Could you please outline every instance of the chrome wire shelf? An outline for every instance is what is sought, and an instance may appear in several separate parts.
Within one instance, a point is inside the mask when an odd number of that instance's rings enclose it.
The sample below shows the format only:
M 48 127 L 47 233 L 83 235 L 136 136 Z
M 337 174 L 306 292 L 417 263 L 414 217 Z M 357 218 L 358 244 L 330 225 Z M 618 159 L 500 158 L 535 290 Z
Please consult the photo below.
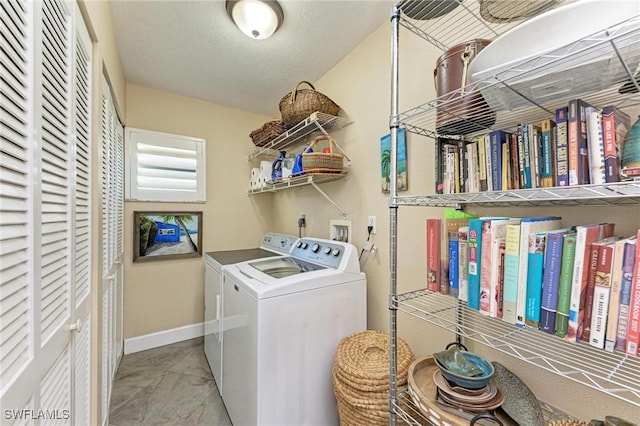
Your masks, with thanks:
M 433 424 L 434 420 L 425 416 L 414 403 L 408 392 L 402 392 L 399 396 L 397 401 L 393 407 L 396 414 L 407 424 L 414 426 L 421 426 L 427 424 Z M 558 420 L 563 420 L 574 419 L 573 417 L 542 401 L 539 401 L 542 409 L 544 418 L 547 423 Z M 476 424 L 485 425 L 495 425 L 495 423 L 490 421 L 480 421 Z
M 631 357 L 620 352 L 611 353 L 607 351 L 595 348 L 585 343 L 571 344 L 559 337 L 534 329 L 517 327 L 495 318 L 489 318 L 472 309 L 467 308 L 465 303 L 450 296 L 423 290 L 398 295 L 392 300 L 392 304 L 401 311 L 454 333 L 458 333 L 462 338 L 474 341 L 584 385 L 611 395 L 640 408 L 640 357 Z
M 631 181 L 611 183 L 602 185 L 589 185 L 560 187 L 472 193 L 442 194 L 437 194 L 413 196 L 397 196 L 392 200 L 395 205 L 445 207 L 457 207 L 461 205 L 476 205 L 486 207 L 531 206 L 609 206 L 613 205 L 620 206 L 628 205 L 637 206 L 640 202 L 640 182 Z
M 327 135 L 331 132 L 341 129 L 352 123 L 346 117 L 340 116 L 335 116 L 319 112 L 315 112 L 298 124 L 262 147 L 254 147 L 253 151 L 248 155 L 248 160 L 264 157 L 269 157 L 272 159 L 277 156 L 279 150 L 283 150 L 289 146 L 301 144 L 321 134 Z M 342 152 L 347 159 L 346 155 Z
M 636 73 L 640 60 L 640 16 L 633 16 L 622 23 L 536 57 L 494 72 L 484 71 L 481 79 L 471 79 L 472 83 L 464 88 L 445 94 L 397 115 L 397 122 L 410 132 L 433 138 L 440 137 L 444 138 L 472 140 L 493 130 L 515 131 L 518 124 L 536 122 L 553 117 L 556 109 L 567 105 L 568 99 L 579 97 L 594 106 L 601 107 L 613 105 L 623 109 L 640 105 L 640 73 Z M 457 122 L 454 135 L 444 123 Z M 493 120 L 485 119 L 492 114 L 496 115 Z
M 255 194 L 276 192 L 281 190 L 304 186 L 324 183 L 339 180 L 344 178 L 348 175 L 348 171 L 344 171 L 339 173 L 321 173 L 309 174 L 297 177 L 284 179 L 274 183 L 267 182 L 266 186 L 259 188 L 252 188 L 247 191 L 249 195 Z

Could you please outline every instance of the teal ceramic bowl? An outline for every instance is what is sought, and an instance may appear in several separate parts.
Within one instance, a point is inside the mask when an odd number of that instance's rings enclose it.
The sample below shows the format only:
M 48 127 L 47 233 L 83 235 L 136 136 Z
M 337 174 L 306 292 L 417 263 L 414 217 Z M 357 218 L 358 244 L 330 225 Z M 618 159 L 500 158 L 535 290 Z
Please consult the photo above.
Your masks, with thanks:
M 436 363 L 444 377 L 455 386 L 459 386 L 468 389 L 479 389 L 485 387 L 489 382 L 495 371 L 494 366 L 486 359 L 478 355 L 468 352 L 462 352 L 464 357 L 470 362 L 482 370 L 483 374 L 471 377 L 460 375 L 449 370 L 435 359 Z

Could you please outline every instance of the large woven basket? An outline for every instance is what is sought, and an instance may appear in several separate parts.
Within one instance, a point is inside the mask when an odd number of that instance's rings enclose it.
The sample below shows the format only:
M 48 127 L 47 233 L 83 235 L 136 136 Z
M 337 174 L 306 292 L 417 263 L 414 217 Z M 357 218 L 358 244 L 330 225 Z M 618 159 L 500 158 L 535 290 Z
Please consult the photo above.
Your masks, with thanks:
M 308 117 L 315 112 L 320 112 L 336 116 L 341 108 L 327 96 L 315 90 L 314 86 L 306 80 L 298 82 L 293 91 L 284 96 L 280 101 L 279 108 L 282 116 L 282 120 L 287 128 L 291 128 Z M 299 86 L 304 83 L 311 87 L 311 89 L 299 89 Z
M 338 151 L 335 140 L 329 135 L 322 135 L 316 137 L 305 149 L 302 154 L 302 166 L 306 174 L 321 173 L 339 173 L 343 171 L 344 166 L 343 162 L 344 156 L 338 152 L 334 152 L 334 149 Z M 320 144 L 323 140 L 328 142 L 327 152 L 320 148 Z
M 253 142 L 255 146 L 261 147 L 266 145 L 280 135 L 286 131 L 286 127 L 284 125 L 281 120 L 273 120 L 267 122 L 257 129 L 253 131 L 249 135 Z
M 332 380 L 342 426 L 389 425 L 389 334 L 379 331 L 368 330 L 356 333 L 343 339 L 338 346 L 334 363 Z M 399 392 L 406 389 L 408 369 L 414 358 L 412 351 L 402 339 L 397 340 L 397 382 Z

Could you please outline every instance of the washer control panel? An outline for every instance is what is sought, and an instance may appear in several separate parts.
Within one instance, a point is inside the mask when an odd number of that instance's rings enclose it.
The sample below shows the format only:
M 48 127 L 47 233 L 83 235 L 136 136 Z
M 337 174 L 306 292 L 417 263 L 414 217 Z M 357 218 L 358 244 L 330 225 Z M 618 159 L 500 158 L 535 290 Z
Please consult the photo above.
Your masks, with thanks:
M 283 254 L 288 253 L 296 242 L 297 238 L 293 236 L 285 234 L 271 233 L 266 233 L 263 238 L 261 244 L 261 248 L 269 250 L 276 251 Z
M 309 238 L 300 238 L 293 246 L 290 252 L 291 255 L 300 259 L 307 260 L 337 269 L 342 261 L 342 257 L 344 253 L 344 248 L 342 245 L 335 243 L 326 241 L 322 241 Z

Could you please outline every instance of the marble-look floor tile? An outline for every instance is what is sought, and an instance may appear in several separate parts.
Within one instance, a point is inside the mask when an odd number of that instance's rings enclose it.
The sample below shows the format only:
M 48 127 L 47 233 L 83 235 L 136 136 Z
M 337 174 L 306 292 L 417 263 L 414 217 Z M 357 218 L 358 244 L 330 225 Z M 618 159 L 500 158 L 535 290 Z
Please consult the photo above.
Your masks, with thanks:
M 202 337 L 166 346 L 124 356 L 117 371 L 111 399 L 110 416 L 109 422 L 111 426 L 150 425 L 232 426 L 217 389 L 204 354 Z

